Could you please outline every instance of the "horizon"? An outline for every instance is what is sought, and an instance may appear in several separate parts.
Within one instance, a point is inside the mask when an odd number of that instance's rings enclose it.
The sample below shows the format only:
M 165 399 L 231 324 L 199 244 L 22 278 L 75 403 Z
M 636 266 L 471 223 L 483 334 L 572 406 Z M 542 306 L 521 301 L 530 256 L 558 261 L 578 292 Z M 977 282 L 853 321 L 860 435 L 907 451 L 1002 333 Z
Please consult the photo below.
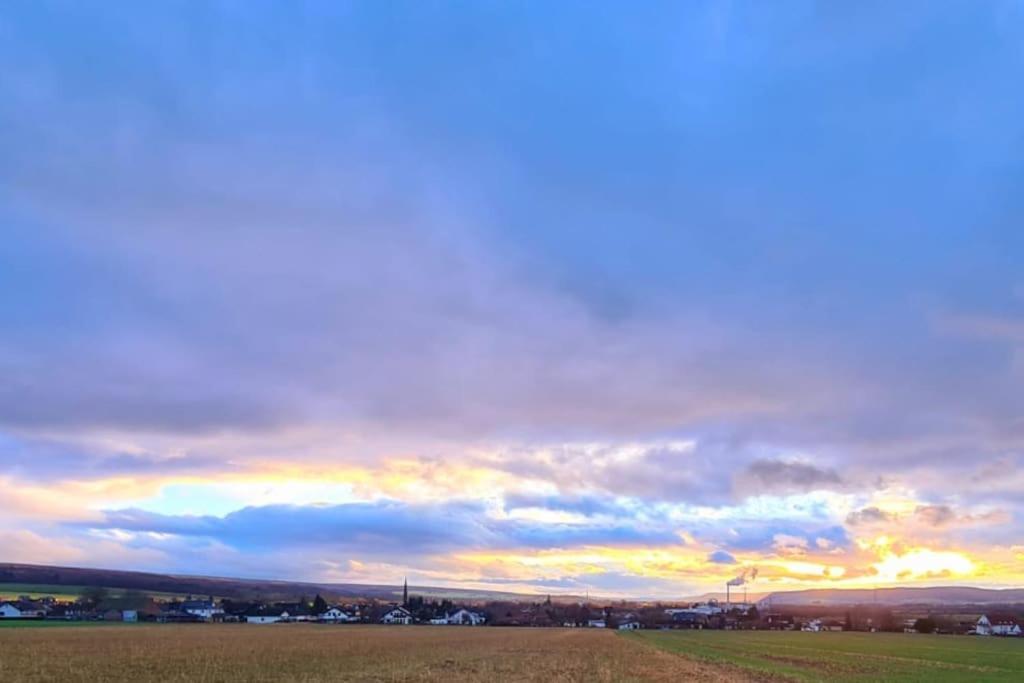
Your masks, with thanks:
M 186 580 L 192 579 L 217 581 L 226 584 L 279 584 L 283 587 L 302 587 L 328 590 L 334 588 L 350 591 L 361 589 L 392 589 L 397 593 L 406 588 L 410 591 L 425 591 L 424 597 L 436 598 L 438 592 L 449 591 L 466 594 L 462 599 L 479 601 L 484 599 L 501 601 L 497 596 L 504 596 L 517 601 L 541 599 L 574 600 L 586 597 L 590 601 L 687 603 L 700 600 L 724 600 L 725 590 L 711 590 L 698 594 L 673 596 L 618 595 L 587 592 L 583 594 L 514 592 L 497 589 L 478 590 L 457 585 L 420 585 L 401 583 L 317 582 L 265 576 L 237 576 L 144 572 L 107 567 L 44 565 L 0 563 L 1 569 L 4 565 L 48 571 L 57 570 L 84 571 L 88 572 L 139 575 Z M 873 593 L 901 590 L 918 591 L 941 591 L 978 590 L 994 594 L 1024 591 L 1024 588 L 1003 588 L 981 587 L 959 584 L 923 585 L 875 587 L 838 587 L 797 588 L 767 591 L 744 591 L 742 587 L 732 590 L 732 603 L 749 604 L 782 595 L 812 592 L 849 593 L 869 591 Z M 10 585 L 49 589 L 78 584 L 69 584 L 64 576 L 59 583 L 45 584 L 14 582 Z M 146 592 L 146 588 L 129 588 L 118 584 L 115 577 L 103 585 L 104 588 L 136 590 Z M 366 594 L 361 599 L 378 600 L 377 596 Z M 47 590 L 31 590 L 32 594 L 45 594 Z M 0 582 L 0 596 L 4 587 L 9 583 Z M 85 587 L 102 585 L 97 583 L 85 583 Z M 162 591 L 184 594 L 189 591 Z M 200 594 L 204 591 L 192 590 L 190 594 Z
M 840 5 L 788 0 L 768 5 L 710 0 L 692 3 L 598 4 L 310 3 L 140 5 L 17 1 L 0 8 L 0 561 L 240 578 L 260 574 L 313 583 L 415 584 L 543 595 L 682 596 L 747 588 L 750 592 L 932 586 L 1024 588 L 1024 90 L 1024 2 L 1006 1 Z

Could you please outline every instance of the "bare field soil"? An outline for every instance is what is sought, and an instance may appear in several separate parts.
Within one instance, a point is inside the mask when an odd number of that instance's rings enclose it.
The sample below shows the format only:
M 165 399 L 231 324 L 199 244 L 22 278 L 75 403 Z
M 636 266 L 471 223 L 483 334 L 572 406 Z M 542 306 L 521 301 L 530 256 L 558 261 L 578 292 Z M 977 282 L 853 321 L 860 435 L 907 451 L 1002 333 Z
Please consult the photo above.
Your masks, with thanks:
M 245 625 L 146 625 L 0 629 L 0 678 L 4 681 L 103 681 L 109 683 L 148 681 L 216 681 L 228 683 L 247 681 L 584 681 L 588 683 L 620 681 L 763 681 L 766 677 L 725 664 L 702 662 L 674 655 L 607 630 L 445 627 L 334 626 L 305 624 Z

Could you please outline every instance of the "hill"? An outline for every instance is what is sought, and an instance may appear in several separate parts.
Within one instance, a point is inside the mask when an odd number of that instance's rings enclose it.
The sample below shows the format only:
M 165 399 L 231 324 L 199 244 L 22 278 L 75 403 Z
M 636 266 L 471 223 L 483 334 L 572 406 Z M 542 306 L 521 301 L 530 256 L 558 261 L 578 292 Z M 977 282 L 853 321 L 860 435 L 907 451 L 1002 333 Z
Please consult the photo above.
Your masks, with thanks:
M 942 586 L 938 587 L 902 587 L 871 589 L 817 589 L 772 593 L 759 600 L 759 607 L 827 605 L 860 605 L 873 604 L 889 606 L 906 605 L 1001 605 L 1024 604 L 1024 589 L 989 589 L 959 586 Z
M 319 593 L 329 600 L 361 599 L 393 600 L 401 598 L 402 586 L 304 582 L 176 575 L 102 569 L 0 563 L 0 593 L 6 585 L 39 587 L 66 587 L 67 592 L 80 592 L 82 587 L 97 586 L 166 595 L 211 595 L 222 598 L 243 599 L 292 600 Z M 410 586 L 410 591 L 425 597 L 444 598 L 466 601 L 505 600 L 534 600 L 538 597 L 508 592 L 475 590 L 440 587 Z

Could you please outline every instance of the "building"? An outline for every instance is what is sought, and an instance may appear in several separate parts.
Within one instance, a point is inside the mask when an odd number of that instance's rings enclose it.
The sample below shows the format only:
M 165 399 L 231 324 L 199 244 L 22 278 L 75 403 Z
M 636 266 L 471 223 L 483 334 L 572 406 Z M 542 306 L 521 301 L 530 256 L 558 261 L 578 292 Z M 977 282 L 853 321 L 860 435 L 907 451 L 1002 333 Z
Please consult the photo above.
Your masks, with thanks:
M 484 614 L 462 608 L 447 616 L 447 620 L 449 624 L 462 625 L 471 625 L 473 626 L 485 624 L 486 618 Z
M 181 607 L 181 611 L 187 613 L 205 620 L 212 620 L 215 615 L 221 615 L 225 612 L 211 599 L 207 600 L 187 600 L 182 603 Z
M 672 610 L 670 614 L 674 626 L 678 628 L 701 629 L 710 628 L 710 615 L 704 612 L 693 610 Z
M 620 623 L 617 628 L 619 630 L 639 630 L 641 627 L 641 623 L 638 621 L 632 620 Z
M 341 623 L 355 621 L 358 619 L 345 611 L 338 607 L 331 607 L 318 616 L 318 620 L 324 622 Z
M 124 622 L 133 623 L 138 621 L 139 616 L 137 610 L 122 610 L 122 621 Z
M 589 619 L 587 622 L 587 628 L 606 628 L 608 623 L 603 619 Z
M 262 624 L 269 624 L 289 621 L 291 616 L 287 610 L 279 607 L 263 607 L 250 610 L 243 615 L 245 623 Z
M 414 623 L 413 615 L 406 609 L 400 606 L 396 606 L 386 611 L 379 621 L 383 624 L 408 625 Z
M 1010 615 L 1004 615 L 995 614 L 981 616 L 975 626 L 975 633 L 978 635 L 988 636 L 992 635 L 999 636 L 1003 636 L 1018 637 L 1022 635 L 1022 631 L 1020 621 L 1016 618 Z
M 18 601 L 0 603 L 0 618 L 13 619 L 37 619 L 42 618 L 46 615 L 46 610 L 42 604 L 29 601 L 20 600 Z

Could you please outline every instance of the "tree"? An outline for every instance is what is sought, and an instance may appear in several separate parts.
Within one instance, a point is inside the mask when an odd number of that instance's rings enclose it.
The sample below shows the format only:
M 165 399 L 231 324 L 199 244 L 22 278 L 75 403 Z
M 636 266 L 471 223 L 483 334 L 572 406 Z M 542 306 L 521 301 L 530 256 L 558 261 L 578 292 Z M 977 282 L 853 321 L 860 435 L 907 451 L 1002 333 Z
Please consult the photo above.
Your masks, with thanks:
M 98 609 L 108 599 L 109 595 L 107 589 L 99 586 L 92 586 L 85 588 L 80 599 L 81 604 L 88 609 Z
M 915 621 L 914 630 L 920 633 L 933 633 L 936 629 L 937 625 L 935 620 L 929 617 L 924 618 L 920 618 Z
M 313 615 L 319 615 L 325 613 L 328 609 L 328 604 L 320 594 L 317 594 L 313 602 L 312 611 Z

